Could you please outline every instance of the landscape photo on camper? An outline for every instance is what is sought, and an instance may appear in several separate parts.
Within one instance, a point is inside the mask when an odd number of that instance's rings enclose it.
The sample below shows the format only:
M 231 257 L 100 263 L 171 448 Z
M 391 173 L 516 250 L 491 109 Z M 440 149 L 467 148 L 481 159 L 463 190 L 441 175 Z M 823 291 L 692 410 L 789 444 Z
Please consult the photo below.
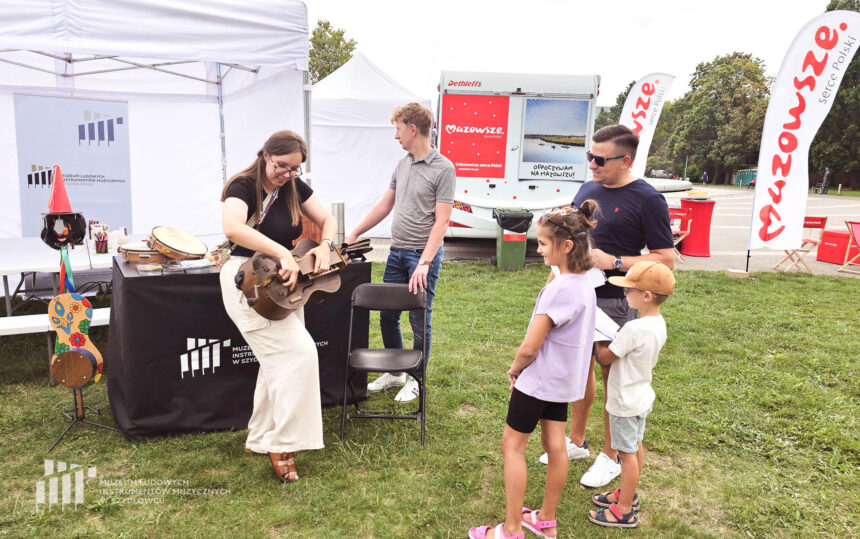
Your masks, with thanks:
M 585 148 L 588 113 L 588 101 L 569 99 L 527 99 L 525 107 L 522 150 L 522 162 L 531 162 L 581 164 L 585 162 Z

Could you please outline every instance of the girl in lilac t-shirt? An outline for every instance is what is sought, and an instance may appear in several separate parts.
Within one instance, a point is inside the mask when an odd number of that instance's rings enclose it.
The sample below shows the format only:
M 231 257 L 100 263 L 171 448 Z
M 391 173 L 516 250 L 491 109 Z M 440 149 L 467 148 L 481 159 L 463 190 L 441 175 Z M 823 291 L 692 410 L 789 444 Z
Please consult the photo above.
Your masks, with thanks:
M 556 537 L 555 513 L 567 478 L 568 466 L 565 432 L 569 403 L 581 399 L 584 395 L 594 335 L 596 304 L 594 289 L 586 273 L 592 266 L 589 252 L 588 232 L 596 223 L 590 219 L 599 207 L 593 200 L 585 200 L 579 208 L 566 207 L 542 217 L 537 230 L 538 250 L 547 266 L 559 266 L 560 275 L 540 291 L 526 335 L 508 372 L 512 393 L 502 440 L 505 465 L 506 517 L 504 522 L 495 527 L 483 526 L 469 529 L 469 537 L 477 539 L 523 538 L 523 527 L 543 537 Z M 541 426 L 541 441 L 549 457 L 544 498 L 540 508 L 534 511 L 523 506 L 526 484 L 525 447 L 538 422 Z

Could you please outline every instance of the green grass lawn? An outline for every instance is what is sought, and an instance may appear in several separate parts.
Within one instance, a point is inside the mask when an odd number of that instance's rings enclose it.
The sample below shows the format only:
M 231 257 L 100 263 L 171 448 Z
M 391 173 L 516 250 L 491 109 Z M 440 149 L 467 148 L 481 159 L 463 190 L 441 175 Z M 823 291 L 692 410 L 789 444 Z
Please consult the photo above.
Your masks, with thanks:
M 860 197 L 860 190 L 854 190 L 842 189 L 841 193 L 837 193 L 836 189 L 830 187 L 825 195 L 841 196 L 856 197 Z
M 35 511 L 35 483 L 41 479 L 47 449 L 66 425 L 59 412 L 71 406 L 71 390 L 46 385 L 44 335 L 0 338 L 0 471 L 4 491 L 0 508 L 0 536 L 197 537 L 465 537 L 469 526 L 498 523 L 505 513 L 500 439 L 509 395 L 505 373 L 524 334 L 547 269 L 536 264 L 521 272 L 499 273 L 484 263 L 445 263 L 434 304 L 434 341 L 429 373 L 427 445 L 420 447 L 418 422 L 352 420 L 348 425 L 346 442 L 338 441 L 340 408 L 324 409 L 325 449 L 298 455 L 300 481 L 283 486 L 275 480 L 267 458 L 243 454 L 244 432 L 218 432 L 131 443 L 118 434 L 77 425 L 49 457 L 98 468 L 98 479 L 88 480 L 82 507 Z M 577 484 L 591 460 L 573 461 L 558 516 L 560 536 L 797 536 L 851 537 L 860 535 L 860 337 L 860 279 L 778 273 L 738 281 L 713 272 L 678 272 L 677 292 L 663 307 L 670 334 L 653 377 L 657 399 L 645 434 L 645 466 L 640 485 L 642 527 L 634 531 L 603 530 L 586 521 L 592 491 Z M 540 446 L 537 434 L 528 446 L 529 483 L 525 504 L 536 507 L 542 498 L 544 468 L 537 462 Z M 104 411 L 93 418 L 114 425 L 107 399 L 108 378 L 85 391 L 85 402 Z M 602 407 L 594 406 L 587 434 L 592 448 L 602 445 Z M 165 494 L 134 492 L 166 480 L 179 481 L 183 490 Z M 98 480 L 127 481 L 131 493 L 110 493 Z M 94 339 L 101 351 L 107 350 L 107 328 L 95 328 Z M 140 503 L 119 503 L 113 498 L 153 498 Z M 381 265 L 374 264 L 374 281 L 381 281 Z M 394 390 L 372 400 L 393 399 Z

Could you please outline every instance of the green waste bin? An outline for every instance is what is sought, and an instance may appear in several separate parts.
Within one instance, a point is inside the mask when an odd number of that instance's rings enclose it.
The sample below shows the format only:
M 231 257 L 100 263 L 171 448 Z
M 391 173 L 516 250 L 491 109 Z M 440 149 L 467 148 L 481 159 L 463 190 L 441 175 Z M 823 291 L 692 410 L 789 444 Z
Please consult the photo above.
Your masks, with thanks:
M 511 270 L 522 269 L 524 265 L 526 249 L 526 234 L 531 224 L 533 214 L 527 210 L 519 208 L 498 208 L 493 210 L 493 215 L 497 221 L 496 267 L 500 270 Z

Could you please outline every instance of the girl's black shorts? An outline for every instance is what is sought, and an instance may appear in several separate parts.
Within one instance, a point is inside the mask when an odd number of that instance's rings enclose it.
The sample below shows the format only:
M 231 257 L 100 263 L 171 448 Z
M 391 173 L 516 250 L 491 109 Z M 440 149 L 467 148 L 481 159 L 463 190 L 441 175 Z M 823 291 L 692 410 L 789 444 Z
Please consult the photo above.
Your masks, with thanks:
M 512 429 L 522 433 L 529 434 L 533 432 L 536 426 L 541 419 L 566 422 L 568 414 L 568 403 L 560 403 L 545 401 L 528 395 L 514 388 L 510 399 L 506 422 Z

